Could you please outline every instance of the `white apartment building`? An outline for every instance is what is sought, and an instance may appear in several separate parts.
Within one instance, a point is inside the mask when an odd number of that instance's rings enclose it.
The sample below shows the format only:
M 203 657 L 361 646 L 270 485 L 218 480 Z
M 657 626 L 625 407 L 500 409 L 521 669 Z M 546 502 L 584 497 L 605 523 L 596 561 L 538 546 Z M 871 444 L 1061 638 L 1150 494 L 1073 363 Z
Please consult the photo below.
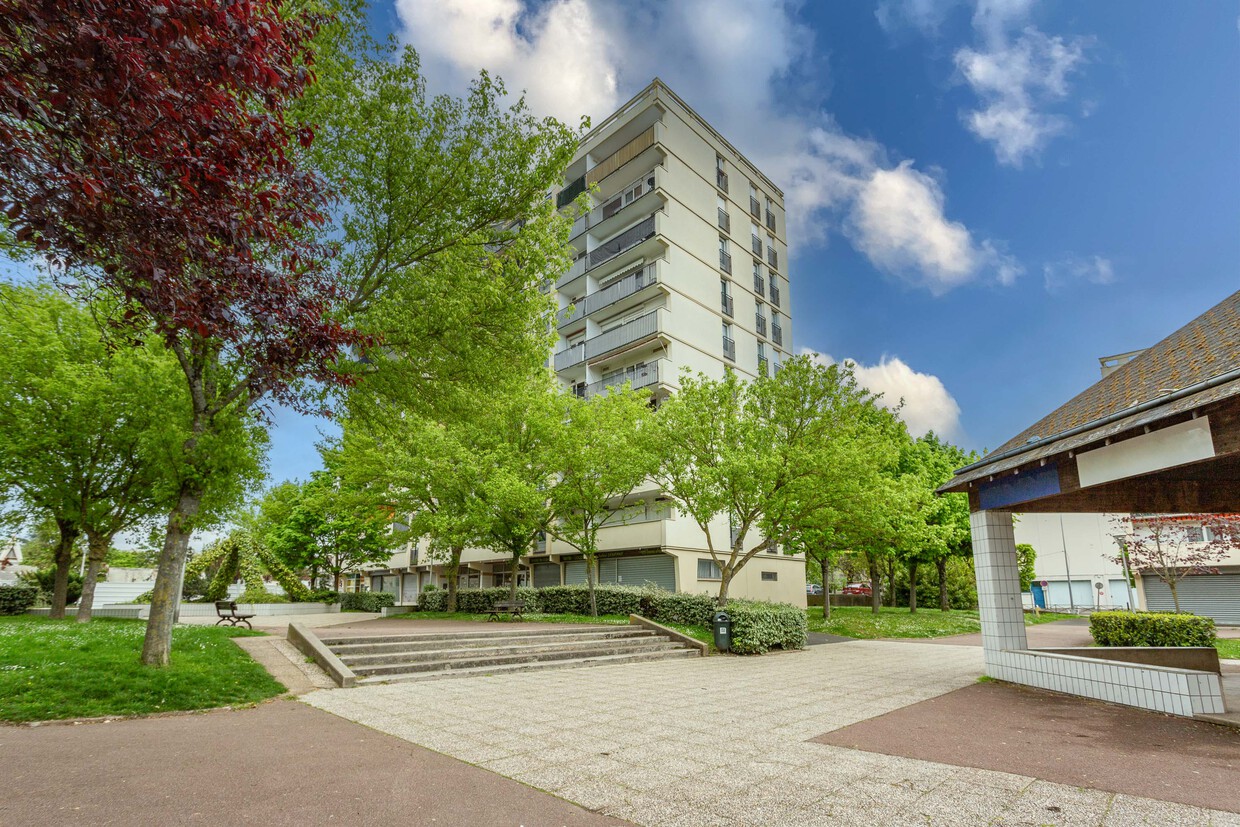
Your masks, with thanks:
M 782 191 L 660 80 L 656 80 L 585 136 L 556 199 L 562 209 L 591 188 L 593 208 L 576 220 L 571 234 L 577 260 L 552 286 L 560 309 L 555 320 L 559 340 L 550 362 L 567 388 L 586 398 L 627 382 L 636 388 L 649 388 L 657 401 L 674 392 L 683 367 L 719 379 L 729 367 L 748 379 L 777 369 L 792 353 L 786 226 Z M 720 581 L 700 528 L 675 512 L 656 489 L 637 493 L 645 509 L 600 533 L 599 582 L 632 585 L 652 583 L 671 590 L 715 593 Z M 772 553 L 751 560 L 732 582 L 731 596 L 805 604 L 804 558 Z M 393 592 L 400 603 L 412 603 L 424 584 L 446 585 L 442 569 L 413 548 L 394 556 L 386 570 L 370 572 L 372 589 Z M 585 563 L 570 545 L 552 540 L 541 545 L 523 567 L 519 582 L 536 586 L 585 583 Z M 466 589 L 507 585 L 507 558 L 484 550 L 468 550 L 463 557 L 459 584 Z M 729 521 L 721 517 L 711 529 L 716 548 L 729 544 Z

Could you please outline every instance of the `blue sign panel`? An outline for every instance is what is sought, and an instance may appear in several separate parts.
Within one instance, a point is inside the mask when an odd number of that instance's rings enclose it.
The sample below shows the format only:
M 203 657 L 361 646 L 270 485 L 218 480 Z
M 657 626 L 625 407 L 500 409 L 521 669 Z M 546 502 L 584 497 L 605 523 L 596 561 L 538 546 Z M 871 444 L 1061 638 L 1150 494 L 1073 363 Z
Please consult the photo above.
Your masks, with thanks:
M 1058 494 L 1061 492 L 1057 464 L 1052 463 L 1014 475 L 1009 475 L 979 484 L 979 500 L 982 509 L 994 509 Z

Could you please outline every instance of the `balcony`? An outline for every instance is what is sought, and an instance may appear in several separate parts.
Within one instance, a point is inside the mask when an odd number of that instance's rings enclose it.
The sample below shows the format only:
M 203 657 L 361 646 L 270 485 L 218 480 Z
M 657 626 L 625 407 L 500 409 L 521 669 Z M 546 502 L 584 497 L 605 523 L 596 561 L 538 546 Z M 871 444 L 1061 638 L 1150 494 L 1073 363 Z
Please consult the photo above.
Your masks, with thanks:
M 561 209 L 571 204 L 576 197 L 586 190 L 586 180 L 584 175 L 567 184 L 557 195 L 556 201 L 557 209 Z
M 651 195 L 659 184 L 658 179 L 659 165 L 637 178 L 628 182 L 611 196 L 606 198 L 604 203 L 577 219 L 573 225 L 571 238 L 575 243 L 586 231 L 591 231 L 597 236 L 605 236 L 623 224 L 624 214 L 635 215 L 648 210 L 659 202 Z M 645 209 L 639 209 L 629 212 L 630 208 L 641 207 L 645 205 Z
M 554 354 L 554 367 L 556 371 L 562 371 L 581 363 L 585 360 L 585 342 L 580 342 Z
M 730 233 L 730 216 L 726 209 L 721 207 L 716 209 L 718 210 L 718 224 L 719 228 L 723 229 L 726 233 Z
M 751 195 L 749 199 L 750 205 L 750 213 L 755 217 L 761 217 L 762 213 L 760 204 L 757 198 Z
M 768 245 L 767 254 L 767 260 L 770 267 L 778 269 L 778 257 L 774 246 Z
M 754 292 L 760 297 L 765 296 L 765 280 L 760 274 L 755 273 L 753 277 Z
M 725 273 L 730 274 L 732 273 L 732 262 L 730 254 L 726 251 L 720 249 L 720 267 Z
M 721 308 L 723 313 L 729 317 L 734 317 L 734 304 L 733 297 L 724 293 L 721 297 Z
M 765 223 L 767 228 L 773 232 L 776 230 L 776 222 L 774 213 L 768 209 L 765 214 Z
M 767 334 L 767 321 L 765 317 L 760 315 L 755 318 L 756 324 L 756 330 L 758 335 L 765 337 Z
M 751 247 L 753 254 L 760 259 L 762 256 L 762 241 L 756 236 L 751 236 Z
M 556 372 L 566 370 L 584 362 L 593 360 L 643 340 L 652 338 L 658 334 L 660 328 L 657 308 L 633 320 L 556 353 L 554 359 L 554 365 Z
M 558 319 L 558 327 L 563 327 L 580 320 L 602 309 L 613 305 L 650 287 L 658 282 L 657 262 L 651 262 L 637 271 L 621 278 L 602 289 L 586 296 L 570 308 L 566 308 L 560 312 Z
M 657 384 L 660 380 L 660 363 L 667 363 L 669 360 L 658 360 L 640 365 L 631 367 L 612 376 L 589 384 L 585 389 L 585 397 L 589 398 L 604 393 L 613 387 L 620 387 L 627 383 L 634 389 L 646 388 Z
M 781 300 L 780 291 L 773 280 L 770 286 L 770 302 L 776 307 L 781 307 Z
M 728 179 L 726 172 L 717 169 L 717 185 L 720 190 L 725 193 L 729 192 Z
M 726 358 L 734 362 L 736 358 L 735 353 L 735 340 L 724 336 L 723 341 L 723 353 Z
M 773 324 L 771 329 L 772 333 L 771 337 L 773 342 L 777 345 L 782 346 L 783 342 L 782 327 L 776 324 Z
M 589 253 L 588 260 L 589 268 L 597 267 L 654 235 L 656 230 L 655 220 L 653 215 L 601 244 Z

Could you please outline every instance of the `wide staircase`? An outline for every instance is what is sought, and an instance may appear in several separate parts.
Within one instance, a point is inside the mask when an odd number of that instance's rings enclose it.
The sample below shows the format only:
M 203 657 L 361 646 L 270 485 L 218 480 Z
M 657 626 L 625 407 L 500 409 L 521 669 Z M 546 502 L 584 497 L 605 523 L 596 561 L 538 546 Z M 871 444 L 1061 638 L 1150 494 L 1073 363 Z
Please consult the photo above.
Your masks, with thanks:
M 538 669 L 591 666 L 699 656 L 699 651 L 652 630 L 636 626 L 614 625 L 549 625 L 545 628 L 493 629 L 473 631 L 347 636 L 324 635 L 319 639 L 357 676 L 357 685 L 508 673 Z

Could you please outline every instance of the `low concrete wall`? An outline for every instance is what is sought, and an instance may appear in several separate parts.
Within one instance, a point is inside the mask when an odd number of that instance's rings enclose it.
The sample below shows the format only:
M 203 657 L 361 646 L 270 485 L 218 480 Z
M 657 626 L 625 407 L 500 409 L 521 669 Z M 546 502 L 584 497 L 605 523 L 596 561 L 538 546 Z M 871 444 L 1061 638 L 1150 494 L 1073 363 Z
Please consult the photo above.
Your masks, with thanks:
M 260 604 L 238 603 L 238 611 L 259 616 L 319 614 L 340 612 L 339 604 L 313 603 L 289 603 L 285 604 L 275 603 Z M 181 602 L 180 609 L 180 617 L 213 617 L 217 615 L 214 603 L 197 603 Z
M 309 628 L 299 623 L 293 623 L 288 626 L 287 640 L 297 649 L 312 659 L 342 688 L 349 688 L 356 685 L 356 676 Z
M 986 655 L 986 671 L 992 678 L 1186 717 L 1222 714 L 1225 710 L 1220 676 L 1212 672 L 1183 669 L 1098 659 L 1038 650 L 1004 650 Z
M 1068 648 L 1038 648 L 1029 651 L 1068 655 L 1165 667 L 1217 673 L 1221 675 L 1221 666 L 1217 650 L 1213 647 L 1072 647 Z
M 709 655 L 709 645 L 692 637 L 670 628 L 661 625 L 643 616 L 630 614 L 629 619 L 630 625 L 637 625 L 651 630 L 668 637 L 675 641 L 695 649 L 704 657 Z
M 149 605 L 143 604 L 137 604 L 123 605 L 112 605 L 93 607 L 92 612 L 93 617 L 129 618 L 146 619 L 149 615 Z M 28 609 L 27 614 L 45 617 L 50 615 L 50 607 Z M 66 617 L 75 617 L 78 610 L 76 606 L 68 606 L 65 611 Z
M 417 604 L 410 604 L 408 605 L 398 605 L 390 607 L 383 607 L 380 614 L 384 617 L 409 613 L 417 611 Z

